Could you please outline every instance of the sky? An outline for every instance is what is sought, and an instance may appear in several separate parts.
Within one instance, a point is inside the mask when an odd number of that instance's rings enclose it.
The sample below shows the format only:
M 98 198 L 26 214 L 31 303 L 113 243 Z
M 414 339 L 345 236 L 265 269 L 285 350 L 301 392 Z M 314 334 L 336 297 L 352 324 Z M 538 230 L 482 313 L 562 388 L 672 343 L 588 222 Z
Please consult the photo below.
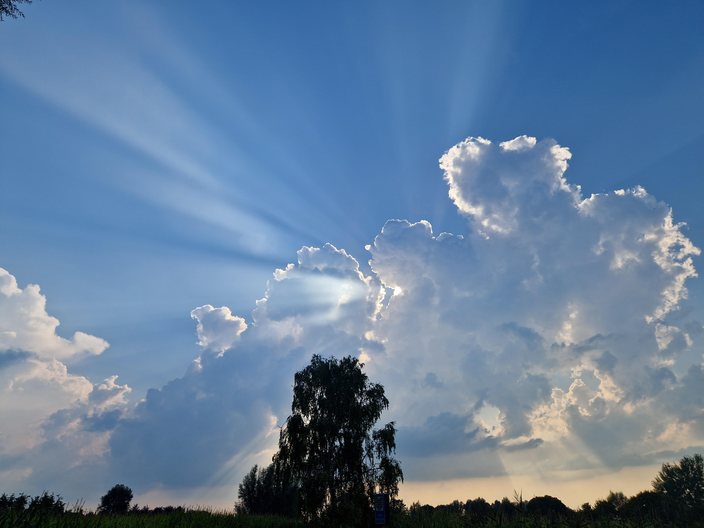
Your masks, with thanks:
M 208 2 L 197 5 L 180 1 L 60 2 L 44 0 L 21 6 L 27 18 L 0 22 L 0 479 L 7 493 L 52 491 L 92 507 L 114 483 L 131 486 L 140 505 L 195 504 L 232 508 L 240 479 L 255 464 L 268 464 L 291 405 L 293 377 L 315 354 L 360 357 L 371 380 L 383 384 L 390 404 L 381 421 L 396 421 L 398 454 L 404 473 L 403 500 L 434 504 L 484 497 L 555 495 L 573 507 L 619 490 L 631 495 L 648 488 L 661 464 L 704 450 L 704 288 L 697 276 L 704 242 L 704 6 L 701 2 L 601 1 L 585 3 L 515 1 L 377 2 Z

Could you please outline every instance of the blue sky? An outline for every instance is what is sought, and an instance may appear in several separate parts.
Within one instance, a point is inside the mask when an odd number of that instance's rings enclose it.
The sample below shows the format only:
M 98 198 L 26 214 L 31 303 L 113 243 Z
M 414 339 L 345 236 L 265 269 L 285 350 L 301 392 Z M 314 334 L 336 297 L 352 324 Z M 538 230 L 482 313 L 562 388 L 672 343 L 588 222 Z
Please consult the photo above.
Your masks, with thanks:
M 455 483 L 457 496 L 430 498 L 441 502 L 478 495 L 477 479 L 494 479 L 499 495 L 504 477 L 550 492 L 549 482 L 568 481 L 591 489 L 582 502 L 603 496 L 614 486 L 633 492 L 647 487 L 658 464 L 704 444 L 699 422 L 676 417 L 647 429 L 658 438 L 680 437 L 688 440 L 639 447 L 628 457 L 602 452 L 589 438 L 613 425 L 603 416 L 588 426 L 566 421 L 564 436 L 540 436 L 537 414 L 527 419 L 534 431 L 519 434 L 509 403 L 456 390 L 438 368 L 422 367 L 428 348 L 408 352 L 415 359 L 399 371 L 385 360 L 402 348 L 403 327 L 443 312 L 442 326 L 428 326 L 424 338 L 442 348 L 447 368 L 477 360 L 471 345 L 497 357 L 511 348 L 503 340 L 471 329 L 473 319 L 527 339 L 529 329 L 542 338 L 507 391 L 533 376 L 546 376 L 537 393 L 561 389 L 576 401 L 582 383 L 598 397 L 610 386 L 616 407 L 651 401 L 653 414 L 665 414 L 676 391 L 701 397 L 703 389 L 686 372 L 701 363 L 704 290 L 690 270 L 681 281 L 643 249 L 612 250 L 631 265 L 581 270 L 568 255 L 581 255 L 580 237 L 596 236 L 589 254 L 607 255 L 608 240 L 627 240 L 633 226 L 662 226 L 670 206 L 676 229 L 695 249 L 704 246 L 702 199 L 704 192 L 704 36 L 702 3 L 610 2 L 570 5 L 560 2 L 339 2 L 212 2 L 196 11 L 184 2 L 56 3 L 44 1 L 23 7 L 27 18 L 0 24 L 1 131 L 0 264 L 18 283 L 8 297 L 4 332 L 21 334 L 20 289 L 37 311 L 42 299 L 25 288 L 36 283 L 46 298 L 46 313 L 60 322 L 55 334 L 70 340 L 76 331 L 104 340 L 57 342 L 53 331 L 2 346 L 16 357 L 2 380 L 15 393 L 3 404 L 9 416 L 31 406 L 33 423 L 4 426 L 0 470 L 16 491 L 52 488 L 70 498 L 98 499 L 96 491 L 120 478 L 151 502 L 205 498 L 229 505 L 233 487 L 254 461 L 264 461 L 272 448 L 267 419 L 284 422 L 291 376 L 314 352 L 364 354 L 372 374 L 386 385 L 392 402 L 418 381 L 432 406 L 391 406 L 407 444 L 408 489 L 430 497 L 430 483 Z M 260 387 L 225 397 L 216 380 L 207 379 L 222 407 L 193 410 L 200 423 L 232 404 L 238 419 L 208 430 L 213 438 L 236 446 L 211 463 L 229 468 L 188 482 L 170 472 L 166 458 L 149 479 L 139 474 L 141 453 L 125 461 L 120 440 L 132 430 L 138 452 L 149 454 L 148 427 L 179 415 L 177 387 L 189 385 L 195 358 L 218 371 L 257 379 Z M 602 228 L 580 223 L 547 197 L 544 215 L 523 216 L 553 173 L 549 167 L 517 184 L 526 194 L 486 184 L 513 165 L 502 157 L 521 152 L 530 168 L 535 153 L 550 151 L 550 139 L 570 151 L 564 185 L 581 185 L 581 198 L 609 192 L 597 208 Z M 78 471 L 64 490 L 52 485 L 62 467 L 33 467 L 17 442 L 26 435 L 47 455 L 68 433 L 51 434 L 69 414 L 94 456 L 77 460 Z M 571 313 L 611 312 L 624 328 L 586 318 L 577 344 L 597 335 L 626 335 L 578 365 L 538 359 L 571 339 L 550 325 Z M 312 319 L 302 305 L 325 306 L 336 293 L 370 319 L 355 271 L 331 249 L 317 253 L 319 278 L 297 250 L 328 244 L 357 260 L 366 288 L 385 288 L 381 307 L 394 328 L 358 320 L 352 308 Z M 643 362 L 668 381 L 667 391 L 631 387 L 614 377 L 595 377 L 610 355 L 621 359 L 639 338 L 659 342 Z M 371 253 L 367 250 L 389 219 L 430 222 L 434 236 L 446 232 L 464 236 L 459 253 L 418 247 L 409 234 L 402 249 L 382 236 Z M 469 136 L 490 139 L 491 162 L 462 165 L 454 178 L 437 161 Z M 432 311 L 409 293 L 430 280 L 439 291 L 474 297 L 483 283 L 496 289 L 467 305 L 441 304 Z M 552 454 L 578 436 L 586 463 L 562 460 L 549 468 L 515 447 L 520 440 Z M 462 444 L 475 424 L 492 422 L 499 411 L 498 432 L 480 449 Z M 154 417 L 134 405 L 160 388 L 172 411 Z M 482 247 L 489 228 L 513 221 L 522 237 Z M 634 281 L 621 299 L 611 298 L 608 273 L 624 268 Z M 635 323 L 653 315 L 672 284 L 688 288 L 656 322 Z M 525 311 L 510 284 L 529 285 L 542 318 Z M 314 333 L 295 345 L 263 345 L 298 327 Z M 459 442 L 448 448 L 422 428 L 433 423 Z M 537 138 L 536 144 L 511 150 L 498 145 L 524 135 Z M 230 309 L 210 311 L 213 327 L 190 313 L 206 305 Z M 482 468 L 472 456 L 500 457 L 507 452 L 500 466 Z M 537 398 L 532 413 L 563 400 L 554 395 Z M 202 446 L 193 440 L 171 462 L 189 452 L 197 464 Z M 443 458 L 454 450 L 465 458 L 454 473 Z M 115 394 L 110 404 L 96 403 L 102 381 L 114 377 L 102 390 Z M 20 378 L 32 384 L 32 403 L 17 394 Z M 526 261 L 538 275 L 523 277 L 510 263 Z M 482 229 L 476 206 L 497 211 Z M 534 238 L 533 221 L 554 234 Z M 686 343 L 667 356 L 665 341 Z M 612 191 L 643 187 L 652 200 L 639 191 L 618 195 Z M 240 428 L 260 431 L 254 437 L 238 437 Z M 255 303 L 266 295 L 272 314 Z M 699 267 L 699 255 L 690 249 L 693 269 Z M 261 369 L 276 357 L 279 370 Z M 61 380 L 36 373 L 61 371 Z M 450 198 L 447 185 L 454 181 L 458 194 Z M 84 424 L 104 415 L 102 427 Z M 492 282 L 491 267 L 506 273 Z M 469 269 L 484 270 L 468 283 Z M 550 287 L 530 286 L 538 276 Z M 410 273 L 419 258 L 425 271 Z M 673 230 L 657 235 L 675 241 Z M 123 476 L 116 467 L 135 467 Z

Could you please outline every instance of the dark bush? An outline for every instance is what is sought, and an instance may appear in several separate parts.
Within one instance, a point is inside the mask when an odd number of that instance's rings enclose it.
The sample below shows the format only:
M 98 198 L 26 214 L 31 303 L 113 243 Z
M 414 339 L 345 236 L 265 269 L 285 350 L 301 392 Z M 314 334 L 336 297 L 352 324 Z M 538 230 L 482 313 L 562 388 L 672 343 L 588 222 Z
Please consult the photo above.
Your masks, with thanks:
M 128 487 L 122 484 L 118 484 L 109 490 L 105 495 L 101 497 L 98 512 L 108 514 L 123 514 L 128 512 L 133 495 L 132 490 Z
M 544 496 L 536 497 L 527 502 L 527 513 L 536 516 L 553 517 L 560 517 L 567 518 L 574 512 L 557 498 L 547 495 Z
M 37 514 L 48 515 L 60 515 L 64 513 L 66 505 L 63 501 L 61 496 L 46 492 L 32 498 L 24 494 L 14 495 L 3 494 L 0 498 L 0 512 L 27 513 L 31 515 Z
M 669 510 L 671 509 L 665 496 L 660 493 L 653 491 L 643 491 L 632 497 L 620 508 L 619 513 L 622 518 L 642 522 L 649 520 L 663 520 L 670 516 Z
M 685 456 L 677 464 L 663 464 L 660 471 L 652 483 L 654 491 L 659 493 L 665 497 L 671 509 L 675 509 L 681 514 L 694 517 L 704 516 L 704 458 L 699 453 L 691 457 Z
M 234 505 L 238 514 L 270 514 L 291 517 L 295 517 L 297 513 L 296 500 L 298 493 L 298 487 L 292 481 L 287 473 L 276 470 L 276 465 L 272 464 L 266 468 L 259 469 L 256 464 L 244 478 L 238 489 L 238 502 Z
M 465 504 L 465 515 L 477 522 L 484 522 L 493 514 L 493 510 L 490 504 L 483 498 L 480 497 L 473 500 L 468 500 Z

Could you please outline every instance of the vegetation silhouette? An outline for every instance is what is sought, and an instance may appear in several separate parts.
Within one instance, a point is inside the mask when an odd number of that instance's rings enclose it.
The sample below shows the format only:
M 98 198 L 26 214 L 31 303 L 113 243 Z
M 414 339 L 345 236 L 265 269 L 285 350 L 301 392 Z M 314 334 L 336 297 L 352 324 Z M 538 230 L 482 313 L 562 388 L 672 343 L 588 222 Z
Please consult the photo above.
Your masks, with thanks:
M 681 514 L 688 516 L 704 516 L 704 460 L 700 454 L 696 454 L 691 457 L 685 456 L 676 464 L 665 463 L 652 483 L 654 491 L 663 495 L 671 508 L 677 508 Z
M 295 374 L 293 392 L 292 412 L 280 432 L 279 449 L 273 458 L 273 464 L 261 472 L 253 467 L 240 486 L 238 511 L 269 513 L 297 512 L 303 520 L 315 525 L 336 526 L 364 526 L 373 524 L 373 494 L 378 491 L 387 492 L 392 500 L 396 497 L 403 475 L 399 462 L 394 458 L 396 429 L 393 421 L 380 429 L 372 430 L 382 413 L 389 405 L 382 385 L 370 382 L 358 359 L 350 356 L 339 359 L 313 355 L 310 365 Z M 283 508 L 272 507 L 271 497 L 281 497 Z
M 534 516 L 545 517 L 568 517 L 571 512 L 569 508 L 557 498 L 548 495 L 535 497 L 526 503 L 526 512 Z
M 390 525 L 401 528 L 460 527 L 474 526 L 487 528 L 492 527 L 600 527 L 647 528 L 684 527 L 704 528 L 703 499 L 700 493 L 704 480 L 701 470 L 702 462 L 700 455 L 685 457 L 675 464 L 664 464 L 653 482 L 653 489 L 641 492 L 631 497 L 613 491 L 604 499 L 597 500 L 593 506 L 586 503 L 576 510 L 570 509 L 555 497 L 543 496 L 524 501 L 522 495 L 515 493 L 513 500 L 506 497 L 491 504 L 482 498 L 436 506 L 422 505 L 417 502 L 406 508 L 402 500 L 394 499 L 391 504 L 394 511 Z M 300 528 L 321 523 L 320 519 L 309 522 L 285 516 L 250 514 L 244 511 L 231 512 L 168 506 L 151 509 L 135 506 L 122 513 L 105 515 L 100 512 L 86 511 L 81 500 L 69 509 L 60 496 L 46 492 L 34 498 L 24 494 L 0 495 L 0 528 L 31 527 L 72 528 L 150 528 L 167 527 L 194 528 L 206 526 L 216 528 Z M 255 468 L 249 472 L 247 482 L 267 488 L 275 478 L 271 476 L 272 466 L 263 469 Z M 345 525 L 344 521 L 339 524 L 325 524 L 329 526 Z
M 101 497 L 98 512 L 108 514 L 123 514 L 129 511 L 131 501 L 133 497 L 133 493 L 130 488 L 122 484 L 117 484 L 110 489 L 106 494 Z
M 22 3 L 31 4 L 33 0 L 0 0 L 0 21 L 4 21 L 4 17 L 9 17 L 15 19 L 19 18 L 17 17 L 25 18 L 23 12 L 18 9 L 17 5 Z
M 256 464 L 244 478 L 238 489 L 238 501 L 235 506 L 236 512 L 240 514 L 256 515 L 269 514 L 293 517 L 297 515 L 297 503 L 298 487 L 287 472 L 283 472 L 273 464 L 260 470 Z

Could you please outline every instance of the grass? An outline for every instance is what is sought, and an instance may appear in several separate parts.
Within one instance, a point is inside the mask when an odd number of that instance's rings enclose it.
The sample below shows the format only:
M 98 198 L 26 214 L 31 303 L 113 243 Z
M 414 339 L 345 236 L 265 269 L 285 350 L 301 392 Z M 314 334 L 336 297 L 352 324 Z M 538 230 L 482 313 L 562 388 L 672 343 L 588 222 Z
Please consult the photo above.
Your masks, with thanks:
M 68 512 L 61 514 L 47 514 L 39 511 L 31 512 L 27 510 L 19 512 L 0 512 L 0 528 L 179 528 L 301 528 L 306 525 L 300 521 L 282 517 L 259 515 L 236 515 L 231 512 L 200 510 L 187 510 L 179 512 L 149 514 L 97 515 L 92 513 Z M 499 515 L 480 520 L 450 512 L 437 511 L 412 515 L 397 516 L 392 522 L 391 526 L 399 528 L 458 528 L 463 527 L 500 528 L 580 528 L 584 527 L 597 528 L 658 528 L 666 526 L 704 526 L 699 522 L 694 524 L 641 522 L 607 519 L 597 520 L 554 518 L 538 518 L 527 516 L 510 517 Z
M 91 513 L 87 514 L 70 512 L 59 515 L 44 514 L 40 512 L 6 512 L 0 513 L 0 528 L 206 528 L 301 528 L 305 525 L 299 521 L 292 519 L 274 516 L 253 516 L 235 515 L 230 512 L 218 512 L 203 510 L 187 510 L 182 512 L 151 514 L 96 515 Z
M 0 496 L 0 528 L 218 528 L 304 528 L 307 523 L 291 518 L 269 515 L 238 515 L 232 511 L 205 509 L 166 508 L 134 510 L 124 514 L 100 514 L 84 511 L 81 503 L 69 509 L 58 496 L 45 494 L 32 498 L 24 495 Z M 564 516 L 540 516 L 529 514 L 522 508 L 523 502 L 512 504 L 507 498 L 502 507 L 468 510 L 446 507 L 432 507 L 415 504 L 410 508 L 397 509 L 389 525 L 395 528 L 462 528 L 466 527 L 491 528 L 627 528 L 704 527 L 704 515 L 668 515 L 663 511 L 652 512 L 660 519 L 646 518 L 625 520 L 605 517 L 593 518 L 594 512 L 585 510 L 576 512 L 567 510 Z

